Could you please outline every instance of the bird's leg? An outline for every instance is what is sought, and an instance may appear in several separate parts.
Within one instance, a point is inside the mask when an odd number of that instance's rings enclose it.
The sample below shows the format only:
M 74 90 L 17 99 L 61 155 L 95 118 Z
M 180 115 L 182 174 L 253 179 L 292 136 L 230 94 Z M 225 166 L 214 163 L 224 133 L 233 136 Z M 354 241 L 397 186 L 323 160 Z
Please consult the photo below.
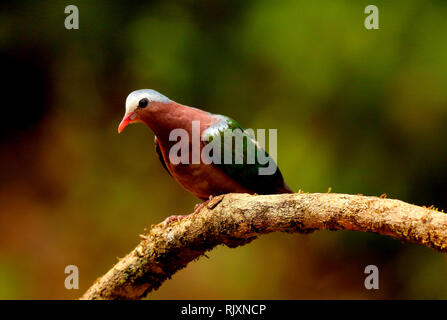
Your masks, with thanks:
M 174 221 L 179 221 L 187 217 L 187 215 L 173 215 L 171 216 L 170 216 L 163 221 L 164 224 L 167 224 Z
M 172 215 L 164 220 L 165 225 L 166 224 L 175 221 L 179 221 L 187 217 L 187 215 Z M 214 196 L 210 196 L 209 199 L 201 203 L 199 203 L 195 205 L 193 214 L 197 214 L 203 207 L 209 203 L 209 202 L 213 197 Z
M 196 204 L 194 210 L 193 214 L 198 214 L 205 206 L 209 209 L 213 209 L 214 208 L 221 202 L 225 195 L 221 195 L 215 196 L 210 195 L 208 200 L 205 201 L 201 203 Z M 164 220 L 165 225 L 166 224 L 175 221 L 179 221 L 184 219 L 185 218 L 189 216 L 187 215 L 172 215 Z
M 201 203 L 199 203 L 195 205 L 193 214 L 197 214 L 203 207 L 207 205 L 207 203 L 211 200 L 207 200 Z
M 206 206 L 208 209 L 212 209 L 216 207 L 223 199 L 224 195 L 222 195 L 214 196 L 210 195 L 208 200 L 205 201 L 196 205 L 194 209 L 194 212 L 195 214 L 199 212 L 202 208 Z
M 205 201 L 201 203 L 196 204 L 194 210 L 193 214 L 196 214 L 201 211 L 201 209 L 205 207 L 210 201 L 211 199 L 212 201 L 213 197 L 214 196 L 210 195 L 208 200 Z

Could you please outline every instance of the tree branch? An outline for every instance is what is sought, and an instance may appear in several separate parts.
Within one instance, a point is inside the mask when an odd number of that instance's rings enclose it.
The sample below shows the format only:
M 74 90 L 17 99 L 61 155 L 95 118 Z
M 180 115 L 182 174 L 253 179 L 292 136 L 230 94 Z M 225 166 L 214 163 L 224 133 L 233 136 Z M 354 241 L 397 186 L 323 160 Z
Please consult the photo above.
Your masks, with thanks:
M 350 230 L 376 233 L 418 243 L 445 252 L 447 247 L 447 215 L 442 212 L 408 204 L 402 201 L 357 195 L 333 194 L 316 194 L 299 193 L 295 194 L 264 195 L 230 194 L 213 198 L 199 213 L 191 214 L 182 220 L 154 225 L 136 248 L 121 260 L 110 270 L 90 287 L 80 299 L 140 299 L 151 291 L 156 289 L 167 279 L 190 262 L 218 245 L 223 244 L 233 248 L 250 242 L 260 235 L 277 231 L 307 233 L 317 230 Z

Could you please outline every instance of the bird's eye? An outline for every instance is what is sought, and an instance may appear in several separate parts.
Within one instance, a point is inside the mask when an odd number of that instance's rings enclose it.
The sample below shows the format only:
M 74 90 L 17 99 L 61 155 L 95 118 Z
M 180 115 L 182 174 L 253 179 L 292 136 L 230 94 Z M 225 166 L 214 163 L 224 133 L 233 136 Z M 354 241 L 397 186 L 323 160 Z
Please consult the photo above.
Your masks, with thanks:
M 139 103 L 139 107 L 141 108 L 145 108 L 148 104 L 148 99 L 146 98 L 144 98 L 140 100 Z

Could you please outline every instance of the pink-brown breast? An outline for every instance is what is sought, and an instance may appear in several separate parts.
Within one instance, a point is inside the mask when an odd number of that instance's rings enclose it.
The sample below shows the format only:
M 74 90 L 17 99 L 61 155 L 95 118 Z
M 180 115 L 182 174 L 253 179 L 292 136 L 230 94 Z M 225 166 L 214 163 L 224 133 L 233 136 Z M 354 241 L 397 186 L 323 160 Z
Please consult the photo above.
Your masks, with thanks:
M 173 101 L 168 104 L 155 104 L 151 109 L 145 110 L 142 115 L 142 119 L 154 132 L 157 138 L 163 158 L 169 171 L 175 180 L 181 184 L 186 189 L 202 200 L 207 200 L 210 195 L 217 195 L 234 192 L 239 193 L 252 193 L 230 177 L 217 166 L 212 164 L 206 164 L 202 162 L 198 164 L 192 164 L 192 148 L 191 144 L 192 134 L 192 121 L 200 121 L 200 130 L 199 139 L 202 132 L 214 123 L 217 119 L 209 113 L 202 110 L 181 105 Z M 188 131 L 189 141 L 185 141 L 189 150 L 189 164 L 173 164 L 169 159 L 169 151 L 172 146 L 180 142 L 168 140 L 171 131 L 178 128 Z M 204 145 L 199 141 L 200 145 L 200 155 Z
M 251 191 L 242 186 L 235 180 L 230 177 L 216 165 L 200 163 L 201 164 L 174 164 L 169 161 L 169 152 L 166 152 L 161 146 L 162 154 L 169 171 L 175 180 L 183 186 L 187 190 L 202 200 L 207 200 L 210 195 L 214 196 L 227 193 L 252 193 Z

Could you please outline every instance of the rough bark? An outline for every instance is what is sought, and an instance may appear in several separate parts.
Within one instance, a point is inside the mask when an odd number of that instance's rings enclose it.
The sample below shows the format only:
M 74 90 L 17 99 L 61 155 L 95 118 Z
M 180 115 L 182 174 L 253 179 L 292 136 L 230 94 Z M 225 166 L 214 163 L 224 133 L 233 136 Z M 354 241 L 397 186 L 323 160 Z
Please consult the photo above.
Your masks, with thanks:
M 350 230 L 375 233 L 390 236 L 397 239 L 415 242 L 442 251 L 447 251 L 447 215 L 431 208 L 420 207 L 396 200 L 365 196 L 325 193 L 317 194 L 297 193 L 295 194 L 265 195 L 231 194 L 215 197 L 197 213 L 189 215 L 178 221 L 164 222 L 152 227 L 135 249 L 122 259 L 110 270 L 90 287 L 80 299 L 141 299 L 149 292 L 156 289 L 167 279 L 190 262 L 218 245 L 223 244 L 233 248 L 250 242 L 260 235 L 277 231 L 307 233 L 319 230 Z

